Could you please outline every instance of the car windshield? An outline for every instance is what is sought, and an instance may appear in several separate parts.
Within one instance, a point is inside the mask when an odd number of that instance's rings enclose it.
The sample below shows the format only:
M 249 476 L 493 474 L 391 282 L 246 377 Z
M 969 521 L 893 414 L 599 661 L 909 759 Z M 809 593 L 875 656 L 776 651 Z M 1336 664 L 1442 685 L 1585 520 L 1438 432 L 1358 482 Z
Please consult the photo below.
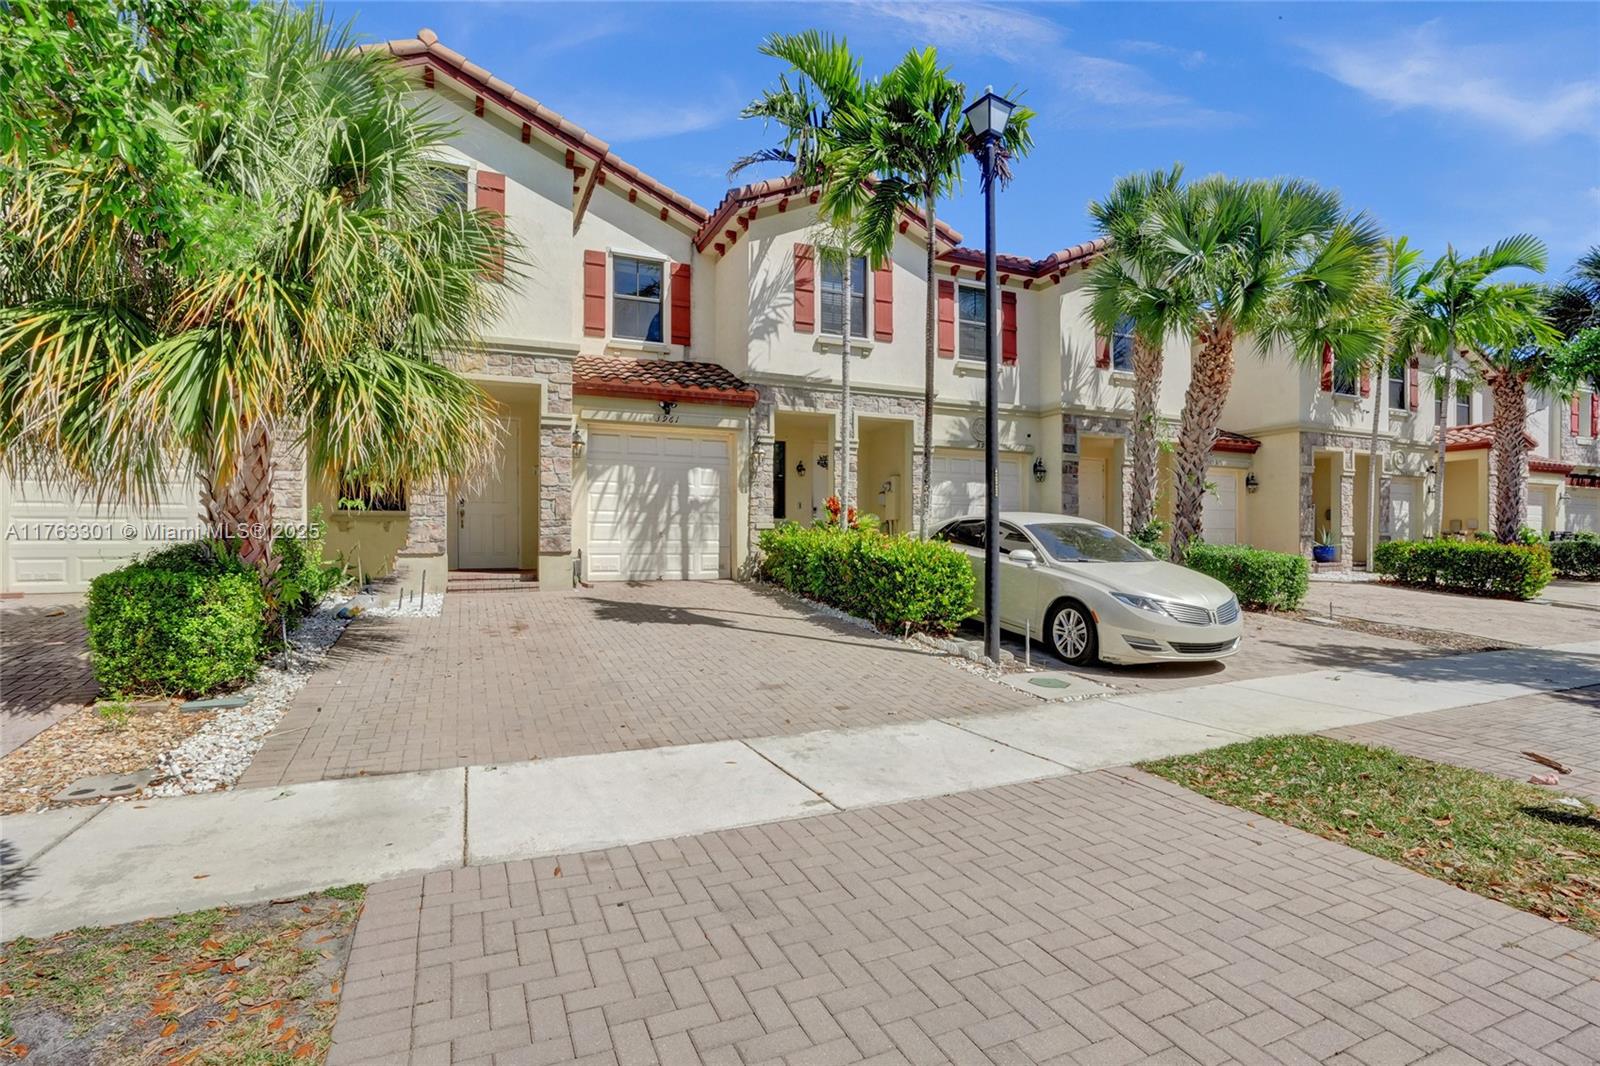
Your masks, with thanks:
M 1035 538 L 1053 558 L 1061 561 L 1078 562 L 1146 562 L 1150 558 L 1139 546 L 1109 528 L 1086 522 L 1082 523 L 1048 523 L 1032 524 L 1027 527 Z

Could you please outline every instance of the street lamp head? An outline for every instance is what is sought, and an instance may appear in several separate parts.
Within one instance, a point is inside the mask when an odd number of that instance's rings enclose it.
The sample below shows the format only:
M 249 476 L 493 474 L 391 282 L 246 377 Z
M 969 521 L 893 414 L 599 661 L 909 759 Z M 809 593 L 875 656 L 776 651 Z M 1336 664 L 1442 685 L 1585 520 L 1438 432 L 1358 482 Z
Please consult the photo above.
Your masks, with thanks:
M 988 86 L 982 96 L 965 109 L 964 114 L 975 137 L 981 140 L 1000 137 L 1004 132 L 1009 117 L 1016 105 L 993 91 L 992 86 Z

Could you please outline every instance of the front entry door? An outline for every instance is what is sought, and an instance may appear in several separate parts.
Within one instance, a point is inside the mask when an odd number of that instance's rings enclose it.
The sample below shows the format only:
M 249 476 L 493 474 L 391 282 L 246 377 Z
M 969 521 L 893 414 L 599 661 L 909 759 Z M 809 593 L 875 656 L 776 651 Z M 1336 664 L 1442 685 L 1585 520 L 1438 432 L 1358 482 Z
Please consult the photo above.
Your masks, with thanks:
M 463 569 L 514 569 L 520 565 L 520 421 L 516 418 L 501 419 L 502 443 L 496 466 L 477 492 L 458 496 L 458 566 Z

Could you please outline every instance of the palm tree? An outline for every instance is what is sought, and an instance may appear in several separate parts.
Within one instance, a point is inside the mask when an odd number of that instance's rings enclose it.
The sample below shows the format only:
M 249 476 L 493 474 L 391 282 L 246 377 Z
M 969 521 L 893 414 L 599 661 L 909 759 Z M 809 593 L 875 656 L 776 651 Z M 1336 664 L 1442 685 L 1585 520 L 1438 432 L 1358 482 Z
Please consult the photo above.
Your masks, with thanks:
M 1194 354 L 1178 440 L 1172 558 L 1181 563 L 1189 543 L 1201 533 L 1206 469 L 1235 369 L 1234 349 L 1241 339 L 1250 338 L 1263 350 L 1282 344 L 1306 359 L 1331 347 L 1338 359 L 1360 358 L 1371 341 L 1368 329 L 1352 327 L 1344 313 L 1362 300 L 1371 283 L 1381 236 L 1376 226 L 1365 214 L 1345 215 L 1337 194 L 1301 180 L 1242 181 L 1217 176 L 1154 198 L 1149 221 L 1149 239 L 1141 243 L 1137 269 L 1144 278 L 1160 279 L 1173 323 L 1193 339 Z
M 965 118 L 966 88 L 939 64 L 936 49 L 912 50 L 868 92 L 864 107 L 844 112 L 838 121 L 841 176 L 832 188 L 833 203 L 858 215 L 862 244 L 876 265 L 890 258 L 901 218 L 907 212 L 920 213 L 926 228 L 923 446 L 918 527 L 924 537 L 929 529 L 931 497 L 937 327 L 936 267 L 938 203 L 961 186 L 961 161 L 974 150 Z M 1009 180 L 1009 159 L 1025 155 L 1031 148 L 1031 109 L 1019 106 L 1009 117 L 1001 146 L 1001 180 Z
M 104 503 L 146 505 L 175 464 L 199 476 L 205 524 L 272 582 L 274 529 L 271 484 L 278 453 L 287 441 L 303 443 L 311 469 L 336 480 L 351 471 L 379 486 L 464 475 L 492 453 L 498 437 L 490 398 L 442 362 L 473 343 L 476 325 L 495 307 L 499 286 L 484 281 L 513 252 L 496 220 L 454 201 L 436 158 L 451 129 L 408 105 L 402 73 L 378 54 L 362 54 L 316 10 L 276 9 L 252 24 L 246 44 L 250 71 L 216 108 L 166 110 L 156 126 L 194 192 L 186 225 L 159 234 L 119 224 L 114 214 L 83 210 L 83 200 L 99 195 L 81 157 L 65 153 L 29 159 L 3 201 L 8 238 L 0 249 L 9 298 L 0 318 L 0 448 L 12 473 L 26 470 L 89 489 Z
M 1444 494 L 1448 424 L 1452 407 L 1454 356 L 1461 343 L 1477 349 L 1504 344 L 1521 320 L 1521 311 L 1503 302 L 1504 291 L 1490 279 L 1505 270 L 1520 268 L 1542 273 L 1548 260 L 1543 243 L 1531 235 L 1521 234 L 1506 238 L 1472 256 L 1461 257 L 1452 247 L 1430 266 L 1421 279 L 1424 307 L 1429 317 L 1435 320 L 1434 334 L 1443 340 L 1442 350 L 1435 348 L 1441 359 L 1440 391 L 1442 396 L 1437 458 L 1436 505 L 1436 532 L 1442 534 L 1444 518 Z M 1510 313 L 1510 320 L 1502 320 L 1501 315 Z
M 1493 459 L 1497 472 L 1493 505 L 1493 533 L 1502 544 L 1515 541 L 1526 520 L 1527 442 L 1525 433 L 1528 393 L 1535 392 L 1566 400 L 1577 383 L 1577 366 L 1562 349 L 1563 335 L 1548 321 L 1557 297 L 1536 284 L 1491 285 L 1488 295 L 1497 306 L 1493 315 L 1503 333 L 1500 344 L 1478 343 L 1476 359 L 1493 397 Z
M 842 347 L 838 459 L 835 465 L 835 484 L 843 515 L 850 508 L 850 454 L 852 407 L 850 373 L 853 290 L 851 259 L 859 245 L 851 202 L 832 193 L 843 178 L 839 159 L 837 121 L 843 113 L 861 110 L 868 89 L 862 78 L 861 66 L 844 39 L 810 30 L 795 35 L 773 34 L 760 47 L 760 53 L 789 63 L 789 71 L 780 75 L 776 88 L 766 90 L 742 111 L 741 116 L 777 124 L 782 134 L 778 144 L 738 158 L 728 171 L 730 179 L 751 166 L 773 162 L 788 164 L 803 187 L 820 186 L 825 197 L 822 226 L 823 262 L 839 264 L 843 277 Z
M 1369 369 L 1377 375 L 1368 459 L 1368 572 L 1374 572 L 1379 530 L 1380 486 L 1382 478 L 1382 465 L 1379 449 L 1380 425 L 1387 397 L 1387 376 L 1397 367 L 1405 374 L 1411 357 L 1431 347 L 1433 321 L 1428 317 L 1422 304 L 1421 281 L 1421 251 L 1410 246 L 1407 237 L 1385 240 L 1382 272 L 1378 280 L 1374 309 L 1383 340 L 1376 348 L 1377 364 Z
M 1100 336 L 1111 336 L 1124 321 L 1133 323 L 1134 409 L 1129 461 L 1133 472 L 1127 530 L 1142 531 L 1153 519 L 1158 477 L 1158 401 L 1163 365 L 1162 339 L 1175 322 L 1170 290 L 1141 272 L 1141 263 L 1149 258 L 1142 246 L 1148 235 L 1151 208 L 1159 198 L 1173 194 L 1180 187 L 1182 167 L 1176 164 L 1169 170 L 1130 175 L 1118 180 L 1105 200 L 1091 202 L 1089 209 L 1099 235 L 1110 239 L 1110 250 L 1090 271 L 1088 287 L 1092 302 L 1086 313 Z
M 1565 337 L 1572 338 L 1585 329 L 1600 327 L 1600 247 L 1591 247 L 1577 262 L 1569 279 L 1555 290 L 1548 313 L 1549 320 Z

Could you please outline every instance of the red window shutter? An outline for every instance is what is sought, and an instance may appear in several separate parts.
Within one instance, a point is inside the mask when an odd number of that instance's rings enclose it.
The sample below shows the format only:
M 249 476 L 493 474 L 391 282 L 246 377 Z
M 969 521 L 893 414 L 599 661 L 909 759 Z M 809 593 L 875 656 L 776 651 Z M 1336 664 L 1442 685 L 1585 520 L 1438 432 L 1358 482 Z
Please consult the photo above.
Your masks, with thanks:
M 505 176 L 499 173 L 480 169 L 476 174 L 475 205 L 477 209 L 492 215 L 495 225 L 504 228 L 505 198 Z M 491 262 L 485 269 L 485 275 L 497 279 L 503 275 L 504 267 L 503 251 L 497 249 Z
M 1018 359 L 1018 345 L 1017 300 L 1015 292 L 1002 291 L 1001 296 L 1002 324 L 1002 363 L 1015 364 Z
M 939 280 L 937 292 L 937 354 L 942 357 L 954 357 L 956 340 L 955 311 L 955 284 L 948 280 Z
M 1095 339 L 1095 366 L 1102 369 L 1111 367 L 1112 363 L 1110 338 L 1098 334 Z
M 1332 392 L 1334 383 L 1334 354 L 1330 344 L 1325 343 L 1322 352 L 1320 387 L 1322 391 Z
M 1579 398 L 1574 396 L 1571 405 L 1569 424 L 1569 429 L 1570 435 L 1575 437 L 1579 435 L 1580 415 Z
M 585 336 L 606 336 L 606 279 L 607 257 L 604 250 L 587 250 L 584 254 L 583 279 L 583 323 Z
M 1359 387 L 1360 395 L 1363 397 L 1370 397 L 1372 385 L 1370 371 L 1363 370 L 1360 376 Z
M 813 246 L 797 242 L 794 246 L 794 327 L 797 332 L 810 333 L 815 331 L 815 255 Z
M 673 263 L 671 267 L 670 281 L 671 329 L 671 344 L 688 346 L 691 342 L 691 325 L 692 303 L 691 296 L 692 278 L 691 265 L 687 263 Z
M 1409 409 L 1414 410 L 1419 409 L 1420 395 L 1420 387 L 1419 383 L 1420 373 L 1420 364 L 1418 358 L 1411 358 L 1408 364 L 1407 395 Z
M 1600 392 L 1590 394 L 1590 428 L 1592 437 L 1600 437 Z
M 893 341 L 893 265 L 892 260 L 887 260 L 874 271 L 873 279 L 874 321 L 874 336 L 876 340 Z

